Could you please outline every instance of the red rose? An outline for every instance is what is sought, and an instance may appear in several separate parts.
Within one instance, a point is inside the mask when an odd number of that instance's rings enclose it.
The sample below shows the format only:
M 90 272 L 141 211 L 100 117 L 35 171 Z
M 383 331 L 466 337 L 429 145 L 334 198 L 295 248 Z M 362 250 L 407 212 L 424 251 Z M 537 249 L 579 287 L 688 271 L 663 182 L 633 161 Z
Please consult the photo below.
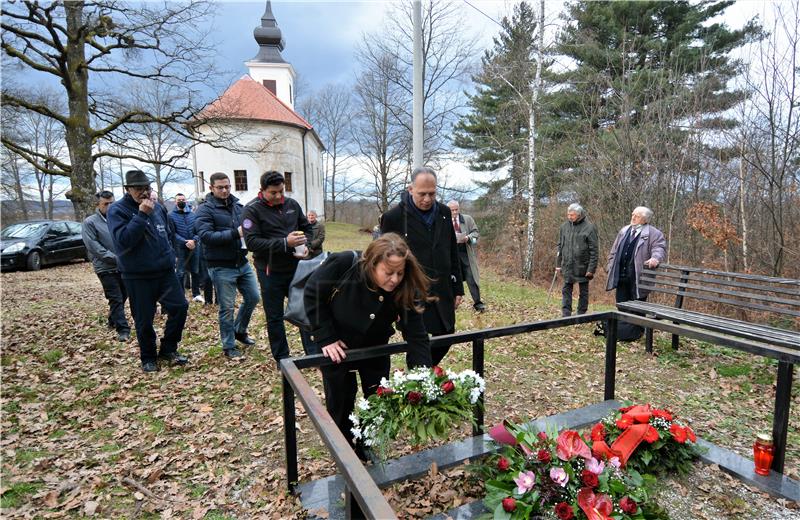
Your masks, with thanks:
M 677 442 L 682 444 L 686 442 L 687 437 L 687 433 L 685 429 L 681 426 L 675 423 L 670 426 L 670 432 L 674 438 Z
M 631 410 L 634 406 L 627 406 L 625 407 L 619 408 L 619 411 L 623 413 L 625 413 Z
M 422 397 L 423 397 L 421 393 L 416 391 L 412 391 L 408 392 L 406 397 L 407 397 L 408 402 L 412 404 L 418 404 L 422 401 Z
M 379 386 L 377 390 L 377 395 L 380 397 L 386 395 L 392 394 L 393 393 L 393 389 L 387 387 Z
M 687 434 L 689 440 L 693 443 L 697 441 L 697 438 L 695 433 L 692 429 L 691 427 L 687 426 L 683 428 Z
M 510 463 L 506 458 L 501 456 L 499 460 L 497 462 L 497 468 L 501 471 L 506 471 L 509 469 Z
M 552 459 L 550 451 L 546 449 L 540 449 L 537 453 L 537 458 L 539 462 L 548 463 L 550 463 Z
M 513 512 L 516 508 L 516 502 L 514 498 L 512 497 L 507 497 L 502 500 L 502 505 L 503 509 L 507 512 Z
M 436 377 L 440 377 L 445 375 L 445 373 L 443 369 L 440 366 L 436 365 L 433 367 L 433 371 Z
M 604 441 L 606 436 L 606 431 L 604 426 L 602 423 L 598 423 L 591 429 L 591 440 L 596 442 L 597 441 Z
M 542 431 L 541 431 L 537 433 L 537 437 L 541 440 L 546 441 L 548 438 L 546 432 Z
M 620 500 L 619 505 L 621 510 L 626 513 L 632 515 L 637 513 L 638 509 L 637 503 L 627 495 Z
M 596 488 L 599 484 L 598 476 L 594 473 L 586 469 L 581 472 L 581 479 L 584 484 L 591 488 Z
M 655 442 L 659 439 L 659 435 L 657 430 L 653 426 L 649 425 L 646 434 L 645 432 L 644 440 L 651 444 Z
M 560 520 L 571 520 L 574 516 L 574 512 L 572 507 L 569 503 L 565 502 L 559 502 L 555 507 L 555 512 L 557 516 Z
M 616 421 L 616 425 L 619 429 L 624 430 L 631 426 L 634 422 L 632 417 L 624 413 L 621 418 Z
M 452 381 L 448 380 L 441 385 L 441 388 L 444 393 L 447 394 L 451 392 L 455 389 L 454 383 Z
M 671 413 L 667 410 L 666 409 L 662 410 L 657 409 L 652 411 L 652 415 L 663 419 L 667 421 L 672 421 L 673 417 Z

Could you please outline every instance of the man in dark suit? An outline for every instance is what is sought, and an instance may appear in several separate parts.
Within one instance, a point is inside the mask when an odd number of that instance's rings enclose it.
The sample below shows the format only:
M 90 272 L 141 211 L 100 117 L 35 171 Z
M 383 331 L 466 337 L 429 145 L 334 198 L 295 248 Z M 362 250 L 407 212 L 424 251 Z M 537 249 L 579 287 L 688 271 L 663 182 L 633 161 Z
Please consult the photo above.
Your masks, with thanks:
M 381 220 L 381 233 L 394 232 L 405 238 L 412 252 L 432 280 L 430 292 L 439 299 L 427 304 L 423 317 L 427 332 L 434 336 L 449 334 L 455 332 L 455 309 L 460 305 L 464 293 L 456 239 L 454 232 L 451 211 L 446 205 L 436 201 L 437 179 L 435 171 L 428 167 L 419 167 L 412 172 L 411 181 L 407 192 L 403 193 L 399 204 L 384 214 Z M 431 352 L 433 364 L 438 364 L 446 354 L 450 347 L 435 347 Z

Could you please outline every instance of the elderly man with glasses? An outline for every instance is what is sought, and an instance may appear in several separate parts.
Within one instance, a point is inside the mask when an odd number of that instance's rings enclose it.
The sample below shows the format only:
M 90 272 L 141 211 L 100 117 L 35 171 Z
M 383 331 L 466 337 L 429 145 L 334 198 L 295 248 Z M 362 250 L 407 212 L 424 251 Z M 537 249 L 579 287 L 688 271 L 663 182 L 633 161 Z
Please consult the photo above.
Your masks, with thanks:
M 143 171 L 132 170 L 125 173 L 124 197 L 110 206 L 107 213 L 108 228 L 111 234 L 120 272 L 128 294 L 134 319 L 143 372 L 154 372 L 159 370 L 158 359 L 173 365 L 185 365 L 189 360 L 177 351 L 187 316 L 188 305 L 181 285 L 175 275 L 174 266 L 175 253 L 173 249 L 174 231 L 171 226 L 166 209 L 154 199 L 150 185 L 150 181 Z M 158 353 L 156 346 L 156 335 L 153 322 L 158 302 L 168 315 Z

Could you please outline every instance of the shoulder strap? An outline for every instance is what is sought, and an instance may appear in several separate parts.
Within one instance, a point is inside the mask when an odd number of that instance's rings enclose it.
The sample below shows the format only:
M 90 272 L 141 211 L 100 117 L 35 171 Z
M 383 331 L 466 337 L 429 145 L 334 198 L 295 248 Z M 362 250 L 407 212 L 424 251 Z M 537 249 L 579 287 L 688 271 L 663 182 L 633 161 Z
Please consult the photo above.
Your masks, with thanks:
M 332 301 L 335 296 L 341 289 L 344 283 L 347 276 L 358 263 L 358 253 L 354 250 L 352 250 L 353 258 L 352 263 L 350 267 L 340 278 L 331 294 L 330 301 Z

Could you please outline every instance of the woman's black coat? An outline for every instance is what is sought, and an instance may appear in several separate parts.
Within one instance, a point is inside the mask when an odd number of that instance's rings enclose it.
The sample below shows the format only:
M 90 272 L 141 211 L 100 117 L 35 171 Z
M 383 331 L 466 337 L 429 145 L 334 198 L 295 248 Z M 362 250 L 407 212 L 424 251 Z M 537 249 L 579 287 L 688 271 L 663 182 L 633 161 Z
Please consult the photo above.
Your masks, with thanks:
M 354 265 L 353 251 L 331 254 L 309 278 L 305 288 L 304 303 L 311 325 L 311 339 L 322 348 L 340 339 L 350 349 L 386 344 L 394 332 L 393 324 L 399 315 L 400 329 L 409 346 L 406 359 L 408 367 L 421 366 L 431 366 L 429 340 L 421 314 L 412 309 L 397 309 L 392 295 L 379 289 L 371 289 L 360 261 Z

